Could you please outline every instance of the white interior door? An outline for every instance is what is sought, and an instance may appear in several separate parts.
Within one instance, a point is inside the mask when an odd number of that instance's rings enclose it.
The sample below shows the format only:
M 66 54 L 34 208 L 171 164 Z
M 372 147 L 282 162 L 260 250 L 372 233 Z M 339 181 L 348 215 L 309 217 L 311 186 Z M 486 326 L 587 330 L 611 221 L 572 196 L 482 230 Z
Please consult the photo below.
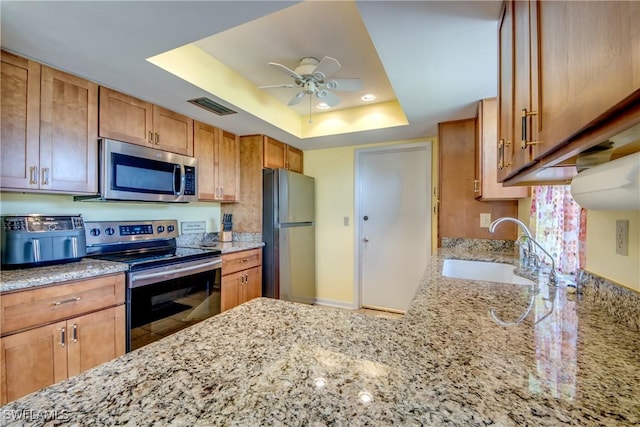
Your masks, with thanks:
M 356 186 L 357 192 L 356 212 L 358 216 L 357 249 L 358 247 L 360 306 L 365 307 L 401 311 L 405 311 L 413 298 L 431 252 L 431 143 L 358 150 L 356 161 Z

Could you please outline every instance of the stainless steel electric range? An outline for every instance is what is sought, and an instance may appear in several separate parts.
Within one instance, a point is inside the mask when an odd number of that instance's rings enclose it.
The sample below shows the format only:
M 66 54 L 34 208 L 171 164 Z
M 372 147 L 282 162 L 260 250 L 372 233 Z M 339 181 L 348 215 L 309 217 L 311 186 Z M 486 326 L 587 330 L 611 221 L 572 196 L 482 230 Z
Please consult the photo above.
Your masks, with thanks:
M 221 252 L 217 250 L 177 247 L 178 227 L 176 220 L 150 221 L 85 222 L 87 256 L 105 260 L 127 263 L 129 268 L 126 274 L 126 325 L 127 353 L 184 328 L 220 313 L 221 269 Z

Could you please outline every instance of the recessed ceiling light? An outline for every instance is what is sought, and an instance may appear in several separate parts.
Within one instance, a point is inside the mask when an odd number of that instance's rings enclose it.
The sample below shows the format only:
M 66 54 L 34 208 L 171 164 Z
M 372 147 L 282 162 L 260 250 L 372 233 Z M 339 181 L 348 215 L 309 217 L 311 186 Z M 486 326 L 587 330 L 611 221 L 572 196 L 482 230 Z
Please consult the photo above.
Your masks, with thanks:
M 327 103 L 323 102 L 320 102 L 316 104 L 316 106 L 317 108 L 322 110 L 327 109 L 331 108 L 330 107 Z
M 361 97 L 362 102 L 363 101 L 368 102 L 372 101 L 376 99 L 376 96 L 373 94 L 366 94 Z

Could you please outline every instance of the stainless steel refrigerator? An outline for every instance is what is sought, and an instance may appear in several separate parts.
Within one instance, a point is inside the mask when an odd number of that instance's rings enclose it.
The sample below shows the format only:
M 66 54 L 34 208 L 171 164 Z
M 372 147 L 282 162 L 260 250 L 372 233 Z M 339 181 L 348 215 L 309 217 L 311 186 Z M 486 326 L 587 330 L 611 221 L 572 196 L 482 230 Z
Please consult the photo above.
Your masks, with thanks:
M 265 245 L 263 256 L 263 296 L 310 304 L 315 302 L 316 291 L 315 273 L 315 178 L 282 169 L 263 169 L 263 238 Z

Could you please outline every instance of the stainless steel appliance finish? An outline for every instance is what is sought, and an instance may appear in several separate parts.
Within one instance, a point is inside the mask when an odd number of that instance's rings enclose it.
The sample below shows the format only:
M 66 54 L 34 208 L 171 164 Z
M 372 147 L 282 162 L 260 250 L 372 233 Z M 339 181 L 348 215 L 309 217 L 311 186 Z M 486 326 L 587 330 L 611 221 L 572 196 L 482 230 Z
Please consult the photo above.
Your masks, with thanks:
M 126 330 L 127 351 L 133 350 L 221 312 L 221 251 L 177 247 L 178 226 L 176 220 L 151 221 L 86 222 L 87 253 L 96 258 L 130 264 L 126 277 Z
M 195 158 L 167 152 L 108 139 L 100 139 L 99 144 L 99 182 L 100 194 L 96 196 L 76 196 L 74 200 L 85 200 L 104 201 L 115 200 L 161 202 L 188 202 L 197 200 L 197 162 Z
M 281 169 L 264 169 L 263 174 L 263 237 L 265 244 L 263 259 L 263 296 L 305 303 L 314 303 L 316 296 L 315 269 L 315 182 L 314 178 Z
M 80 215 L 67 216 L 31 214 L 33 215 L 8 215 L 2 216 L 1 240 L 1 258 L 3 268 L 18 268 L 48 265 L 80 261 L 86 254 L 85 233 L 83 220 Z

